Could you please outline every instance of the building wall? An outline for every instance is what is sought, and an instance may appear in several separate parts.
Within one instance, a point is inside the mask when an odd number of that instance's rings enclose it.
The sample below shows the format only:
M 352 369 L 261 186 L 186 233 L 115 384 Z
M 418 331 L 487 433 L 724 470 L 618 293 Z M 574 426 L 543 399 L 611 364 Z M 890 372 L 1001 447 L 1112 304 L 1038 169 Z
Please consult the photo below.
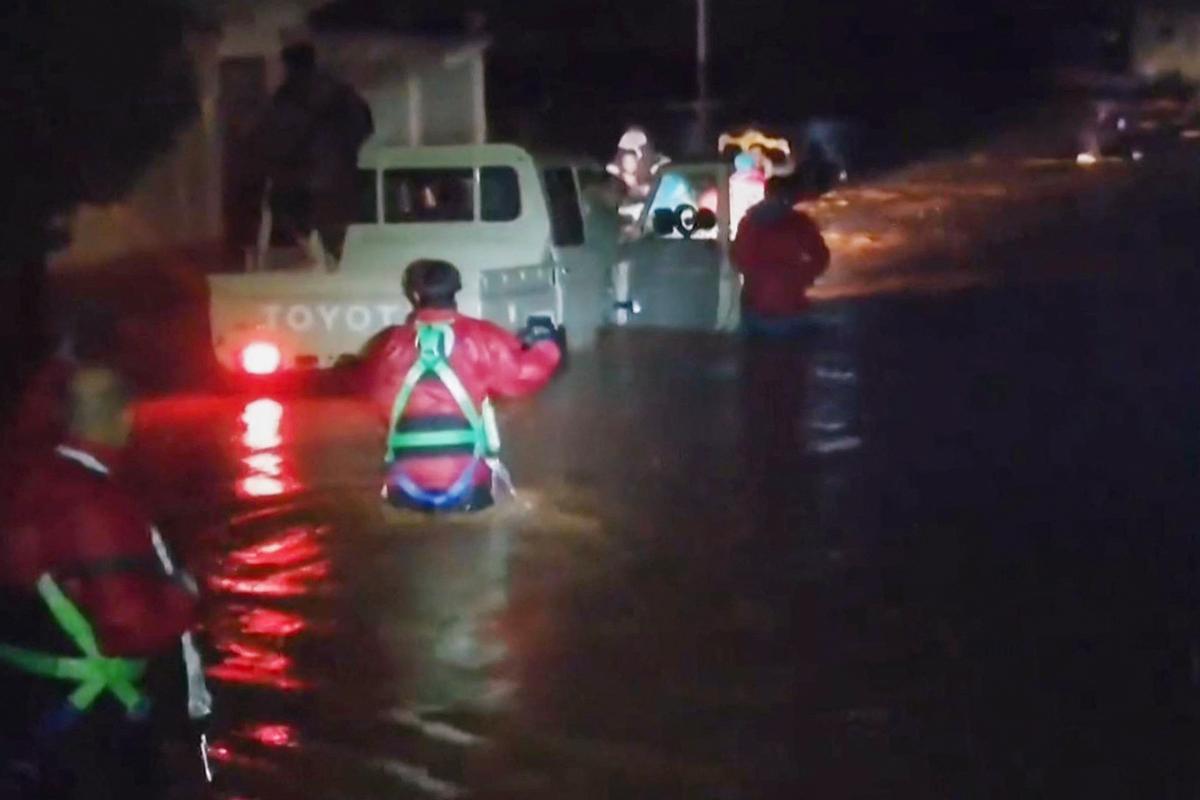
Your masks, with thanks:
M 108 204 L 87 204 L 78 208 L 69 220 L 70 244 L 50 260 L 53 267 L 60 267 L 106 261 L 134 253 L 176 250 L 194 243 L 218 239 L 220 234 L 219 150 L 216 133 L 217 124 L 210 71 L 215 55 L 209 43 L 198 43 L 194 49 L 200 93 L 198 115 L 177 134 L 173 147 L 153 160 L 141 178 L 121 201 Z
M 464 59 L 447 63 L 431 63 L 419 73 L 421 84 L 428 89 L 423 95 L 423 144 L 445 144 L 482 141 L 482 135 L 477 136 L 475 128 L 477 122 L 470 99 L 474 96 L 475 72 L 472 59 Z
M 238 252 L 222 250 L 228 220 L 245 217 L 244 206 L 258 202 L 234 185 L 247 166 L 239 163 L 238 135 L 252 123 L 284 76 L 279 54 L 285 44 L 311 36 L 304 23 L 312 2 L 231 3 L 219 36 L 200 37 L 191 44 L 199 91 L 197 117 L 177 135 L 173 149 L 154 160 L 130 193 L 118 203 L 81 206 L 70 219 L 71 244 L 51 260 L 56 268 L 99 263 L 134 254 L 195 251 L 230 268 L 240 262 Z M 483 142 L 487 128 L 483 105 L 483 44 L 465 46 L 374 35 L 317 38 L 319 62 L 359 89 L 371 107 L 377 128 L 373 141 L 406 144 Z M 261 92 L 251 86 L 254 74 L 261 74 Z

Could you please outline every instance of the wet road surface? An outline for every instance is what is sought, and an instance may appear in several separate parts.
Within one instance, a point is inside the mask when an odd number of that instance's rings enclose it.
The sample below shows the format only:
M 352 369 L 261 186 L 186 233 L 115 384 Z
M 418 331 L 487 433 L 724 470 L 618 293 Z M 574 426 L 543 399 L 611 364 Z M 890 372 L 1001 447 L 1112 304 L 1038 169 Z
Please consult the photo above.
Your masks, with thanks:
M 960 294 L 953 300 L 876 301 L 825 307 L 827 328 L 793 347 L 749 347 L 719 336 L 615 332 L 532 402 L 507 409 L 501 418 L 518 495 L 504 507 L 470 520 L 436 520 L 381 511 L 376 484 L 381 435 L 366 408 L 347 400 L 162 398 L 140 409 L 141 481 L 208 586 L 209 669 L 222 705 L 213 734 L 226 797 L 832 797 L 1195 796 L 1200 631 L 1196 623 L 1197 374 L 1193 347 L 1200 284 L 1184 274 L 1167 291 L 1129 281 Z
M 1197 797 L 1200 788 L 1194 756 L 1200 737 L 1200 627 L 1197 623 L 1198 412 L 1195 159 L 1085 171 L 1063 163 L 1014 165 L 995 159 L 930 165 L 828 198 L 820 210 L 838 260 L 819 294 L 821 328 L 802 343 L 751 346 L 721 335 L 613 331 L 534 400 L 502 409 L 501 424 L 517 494 L 501 507 L 471 519 L 434 519 L 383 511 L 377 484 L 383 433 L 367 408 L 353 400 L 175 393 L 142 403 L 132 475 L 207 589 L 205 636 L 219 712 L 210 732 L 222 798 L 826 798 Z M 125 324 L 157 331 L 153 308 Z M 938 289 L 938 295 L 887 294 L 897 289 Z

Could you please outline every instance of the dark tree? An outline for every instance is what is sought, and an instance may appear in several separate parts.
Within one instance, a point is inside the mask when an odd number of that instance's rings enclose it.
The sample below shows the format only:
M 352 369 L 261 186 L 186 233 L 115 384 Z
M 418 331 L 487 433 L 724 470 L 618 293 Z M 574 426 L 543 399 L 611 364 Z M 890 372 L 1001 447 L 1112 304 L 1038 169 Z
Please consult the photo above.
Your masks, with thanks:
M 0 289 L 4 294 L 0 322 L 5 388 L 14 386 L 13 376 L 37 358 L 47 253 L 62 242 L 57 223 L 79 203 L 111 201 L 127 191 L 154 156 L 168 148 L 176 131 L 196 109 L 195 85 L 184 38 L 194 17 L 183 0 L 130 0 L 117 4 L 96 0 L 6 0 L 0 7 L 0 238 Z

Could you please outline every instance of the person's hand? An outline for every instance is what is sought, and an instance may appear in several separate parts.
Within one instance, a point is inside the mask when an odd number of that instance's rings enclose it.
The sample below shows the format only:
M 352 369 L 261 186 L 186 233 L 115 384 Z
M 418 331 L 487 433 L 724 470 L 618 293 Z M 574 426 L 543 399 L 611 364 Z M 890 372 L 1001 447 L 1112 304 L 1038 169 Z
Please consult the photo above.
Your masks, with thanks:
M 525 349 L 529 349 L 539 342 L 544 341 L 558 341 L 560 337 L 559 331 L 549 319 L 544 317 L 538 317 L 530 320 L 528 324 L 518 333 L 518 337 Z

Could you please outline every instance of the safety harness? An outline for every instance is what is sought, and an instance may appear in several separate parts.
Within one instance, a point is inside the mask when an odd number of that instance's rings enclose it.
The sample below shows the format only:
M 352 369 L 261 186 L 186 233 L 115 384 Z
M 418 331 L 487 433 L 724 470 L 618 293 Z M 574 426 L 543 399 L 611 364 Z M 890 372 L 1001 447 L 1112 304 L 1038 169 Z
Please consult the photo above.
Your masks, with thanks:
M 457 505 L 473 487 L 475 472 L 480 462 L 493 457 L 499 452 L 499 439 L 493 408 L 487 398 L 477 410 L 470 395 L 449 363 L 456 339 L 450 322 L 420 323 L 416 324 L 416 342 L 418 358 L 406 375 L 394 402 L 389 425 L 388 453 L 389 479 L 412 500 L 433 509 L 443 509 Z M 401 431 L 399 425 L 417 384 L 430 375 L 439 380 L 456 401 L 468 427 L 449 430 L 429 431 Z M 419 455 L 420 451 L 449 447 L 470 447 L 472 458 L 455 482 L 446 491 L 432 492 L 417 485 L 395 462 L 407 456 Z
M 76 687 L 67 700 L 69 707 L 78 712 L 86 712 L 104 692 L 110 692 L 131 716 L 148 708 L 148 701 L 137 685 L 146 670 L 146 662 L 142 660 L 106 657 L 100 650 L 93 628 L 76 605 L 62 590 L 50 574 L 45 574 L 37 581 L 37 590 L 57 624 L 82 654 L 72 657 L 52 654 L 0 643 L 0 660 L 26 672 L 39 676 L 76 683 Z
M 102 653 L 93 628 L 77 605 L 64 593 L 51 574 L 45 573 L 36 582 L 37 591 L 56 623 L 80 652 L 80 656 L 62 656 L 7 644 L 0 644 L 0 661 L 30 674 L 77 684 L 64 706 L 46 716 L 38 731 L 44 735 L 51 735 L 68 727 L 76 717 L 89 710 L 103 693 L 110 692 L 130 716 L 140 716 L 148 710 L 151 702 L 138 685 L 147 668 L 146 660 L 108 657 Z M 182 650 L 188 681 L 188 712 L 191 719 L 200 719 L 211 714 L 212 698 L 205 682 L 199 652 L 189 631 L 181 637 Z M 180 580 L 195 594 L 196 588 L 190 577 L 176 569 L 159 531 L 151 525 L 150 534 L 158 566 L 168 575 Z M 73 569 L 70 574 L 88 575 L 142 569 L 146 566 L 141 559 L 116 558 L 92 563 Z M 88 453 L 64 445 L 56 448 L 57 455 L 77 463 L 94 474 L 108 477 L 109 468 Z

